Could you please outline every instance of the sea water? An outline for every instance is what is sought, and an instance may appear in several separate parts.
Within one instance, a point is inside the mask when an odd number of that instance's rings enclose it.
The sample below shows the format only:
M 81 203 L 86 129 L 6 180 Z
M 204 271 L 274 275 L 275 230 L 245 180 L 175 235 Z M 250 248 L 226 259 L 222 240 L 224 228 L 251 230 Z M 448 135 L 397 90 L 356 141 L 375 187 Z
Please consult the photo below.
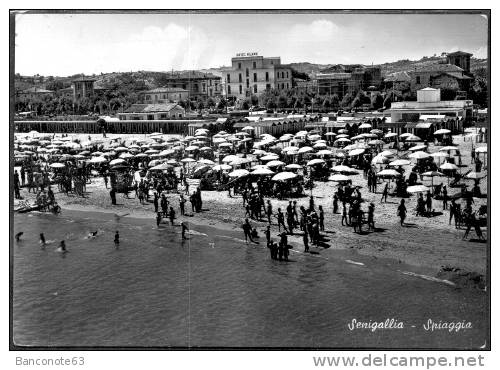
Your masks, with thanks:
M 14 233 L 24 231 L 20 243 L 12 242 L 13 264 L 13 331 L 15 344 L 29 346 L 240 347 L 292 347 L 467 348 L 480 348 L 487 338 L 487 294 L 478 290 L 465 290 L 404 274 L 380 260 L 363 257 L 346 257 L 331 250 L 312 255 L 293 250 L 289 262 L 272 261 L 262 239 L 260 244 L 245 244 L 240 233 L 192 225 L 189 240 L 182 241 L 180 227 L 166 224 L 157 229 L 153 213 L 150 221 L 105 214 L 63 211 L 61 215 L 35 213 L 14 215 Z M 422 327 L 429 321 L 471 322 L 471 328 L 457 333 L 445 330 L 427 331 Z M 382 322 L 393 319 L 404 323 L 404 328 L 360 329 L 349 329 L 354 319 L 358 322 Z M 52 242 L 42 248 L 38 242 L 41 231 Z M 65 240 L 68 252 L 64 254 L 55 251 L 61 240 Z M 116 230 L 120 231 L 120 244 L 116 249 L 113 239 Z M 99 231 L 95 238 L 87 237 L 91 231 Z

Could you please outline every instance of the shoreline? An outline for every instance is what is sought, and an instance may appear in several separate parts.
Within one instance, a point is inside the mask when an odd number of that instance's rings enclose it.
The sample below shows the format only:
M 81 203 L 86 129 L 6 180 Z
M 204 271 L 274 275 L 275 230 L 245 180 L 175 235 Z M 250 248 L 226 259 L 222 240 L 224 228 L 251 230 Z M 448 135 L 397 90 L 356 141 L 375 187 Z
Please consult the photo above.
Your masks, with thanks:
M 410 253 L 405 249 L 397 250 L 398 243 L 386 238 L 381 238 L 356 245 L 350 243 L 359 235 L 352 233 L 352 228 L 348 227 L 332 232 L 340 234 L 338 238 L 345 239 L 343 243 L 335 243 L 328 248 L 316 247 L 310 248 L 326 257 L 335 252 L 340 252 L 348 257 L 357 256 L 364 261 L 368 259 L 386 261 L 391 265 L 408 265 L 412 272 L 443 278 L 453 279 L 455 274 L 449 272 L 444 274 L 440 267 L 445 266 L 455 269 L 459 269 L 456 275 L 461 274 L 485 275 L 485 271 L 478 268 L 470 268 L 466 265 L 458 263 L 453 265 L 445 264 L 443 260 L 437 259 L 433 256 L 427 256 L 419 250 Z M 121 207 L 119 205 L 112 208 L 95 205 L 89 205 L 61 202 L 60 205 L 63 210 L 82 212 L 95 212 L 105 214 L 112 214 L 122 217 L 144 220 L 150 220 L 153 225 L 155 220 L 153 211 L 144 209 L 131 209 L 127 206 Z M 234 233 L 241 233 L 237 216 L 231 222 L 227 222 L 213 214 L 202 212 L 192 216 L 176 217 L 177 222 L 185 221 L 198 227 L 207 227 Z M 295 250 L 302 251 L 303 247 L 301 237 L 297 235 L 288 235 L 289 244 L 293 245 Z M 260 233 L 260 241 L 264 240 L 263 231 L 268 222 L 258 222 L 252 219 L 252 223 Z M 275 238 L 276 225 L 272 225 L 273 238 Z M 326 236 L 330 236 L 331 231 L 326 230 Z M 461 282 L 460 285 L 468 285 Z

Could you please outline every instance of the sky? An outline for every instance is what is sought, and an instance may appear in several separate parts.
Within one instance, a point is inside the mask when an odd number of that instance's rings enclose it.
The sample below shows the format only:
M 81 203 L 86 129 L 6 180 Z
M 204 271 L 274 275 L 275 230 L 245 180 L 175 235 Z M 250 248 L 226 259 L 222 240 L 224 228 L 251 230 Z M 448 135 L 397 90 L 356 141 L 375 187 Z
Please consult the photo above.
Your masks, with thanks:
M 121 14 L 17 14 L 15 20 L 15 72 L 24 75 L 67 76 L 79 73 L 92 74 L 145 70 L 159 71 L 214 68 L 231 65 L 231 58 L 240 52 L 256 52 L 264 56 L 280 56 L 282 63 L 303 62 L 326 64 L 376 64 L 404 59 L 416 60 L 426 56 L 459 50 L 470 52 L 479 58 L 487 58 L 488 34 L 488 23 L 485 15 L 443 14 L 360 14 L 302 13 L 298 14 L 268 13 L 247 13 L 203 14 L 193 12 L 172 14 L 159 13 Z

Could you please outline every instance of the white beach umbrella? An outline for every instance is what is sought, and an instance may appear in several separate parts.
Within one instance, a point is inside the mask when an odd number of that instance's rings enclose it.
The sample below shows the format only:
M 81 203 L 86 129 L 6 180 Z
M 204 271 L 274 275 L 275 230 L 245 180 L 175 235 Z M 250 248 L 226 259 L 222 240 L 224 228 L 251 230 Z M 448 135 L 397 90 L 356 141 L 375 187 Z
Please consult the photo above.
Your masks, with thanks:
M 430 188 L 426 187 L 428 186 L 420 185 L 413 185 L 415 186 L 411 186 L 407 187 L 407 192 L 412 193 L 417 193 L 430 191 Z
M 64 168 L 65 166 L 65 164 L 61 163 L 53 163 L 49 165 L 52 168 Z
M 253 175 L 274 175 L 275 173 L 275 172 L 267 168 L 257 168 L 250 173 Z
M 282 166 L 286 165 L 285 162 L 284 162 L 277 160 L 273 160 L 269 162 L 266 165 L 269 167 L 275 167 Z
M 188 158 L 185 158 L 181 159 L 181 162 L 184 163 L 189 163 L 196 162 L 196 160 L 192 158 L 186 157 Z
M 95 156 L 97 157 L 92 157 L 90 160 L 91 163 L 103 163 L 108 161 L 105 157 L 99 156 Z
M 229 155 L 225 156 L 222 160 L 222 162 L 227 163 L 231 162 L 235 160 L 240 157 L 234 155 Z
M 303 167 L 301 165 L 297 164 L 288 164 L 290 165 L 286 165 L 284 168 L 288 170 L 296 170 L 303 169 Z
M 113 160 L 109 162 L 110 166 L 113 166 L 121 164 L 125 164 L 127 162 L 124 159 L 118 158 Z
M 377 173 L 377 176 L 382 177 L 397 177 L 402 175 L 397 171 L 392 169 L 385 169 Z
M 346 182 L 351 180 L 348 176 L 341 174 L 333 174 L 335 175 L 331 175 L 328 179 L 329 181 L 338 182 Z
M 271 154 L 267 154 L 259 158 L 260 160 L 265 161 L 269 161 L 276 160 L 280 157 L 276 154 L 272 153 Z
M 398 136 L 398 134 L 397 133 L 393 133 L 391 132 L 386 134 L 385 133 L 384 138 L 390 138 Z
M 398 159 L 389 163 L 389 166 L 400 166 L 409 165 L 411 162 L 408 160 L 402 159 Z
M 250 172 L 244 169 L 238 169 L 228 173 L 229 177 L 233 177 L 237 178 L 245 176 L 247 176 L 249 173 Z
M 299 154 L 302 154 L 314 151 L 315 150 L 311 147 L 309 146 L 305 146 L 301 148 L 298 151 Z
M 337 165 L 339 166 L 334 166 L 331 170 L 331 171 L 336 173 L 353 174 L 357 174 L 358 172 L 357 170 L 347 166 L 343 165 Z
M 349 156 L 356 156 L 364 153 L 365 151 L 365 149 L 355 149 L 349 152 Z
M 306 166 L 312 166 L 320 164 L 322 164 L 327 163 L 322 159 L 316 158 L 318 159 L 313 159 L 307 162 Z
M 440 166 L 440 169 L 445 170 L 457 170 L 458 168 L 459 167 L 454 164 L 450 163 L 447 162 Z
M 408 156 L 409 158 L 418 159 L 424 159 L 430 157 L 430 154 L 427 153 L 422 151 L 418 151 L 414 153 L 413 153 Z
M 296 178 L 298 175 L 294 173 L 290 172 L 281 172 L 273 176 L 272 181 L 284 181 Z
M 212 168 L 215 172 L 216 171 L 231 170 L 232 168 L 232 166 L 225 164 L 219 164 L 221 165 L 217 165 Z
M 435 130 L 434 135 L 443 135 L 450 134 L 451 132 L 450 130 L 446 129 L 440 129 L 436 131 Z

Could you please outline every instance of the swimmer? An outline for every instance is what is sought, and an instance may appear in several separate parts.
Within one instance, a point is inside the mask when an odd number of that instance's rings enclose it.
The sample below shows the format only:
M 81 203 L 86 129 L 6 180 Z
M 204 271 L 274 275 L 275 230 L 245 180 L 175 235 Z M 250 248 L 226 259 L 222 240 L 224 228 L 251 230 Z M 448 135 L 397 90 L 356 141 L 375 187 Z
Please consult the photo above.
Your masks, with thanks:
M 60 245 L 57 250 L 59 252 L 66 253 L 67 251 L 66 247 L 65 242 L 63 239 L 60 243 Z
M 40 233 L 40 239 L 39 243 L 43 246 L 45 246 L 46 242 L 45 237 L 43 233 Z
M 120 232 L 116 231 L 114 239 L 114 242 L 115 246 L 118 246 L 120 242 L 119 239 L 119 233 Z
M 15 234 L 15 238 L 16 242 L 19 242 L 20 241 L 20 237 L 23 235 L 23 232 L 17 232 L 19 233 Z
M 98 232 L 98 229 L 97 231 L 91 232 L 88 234 L 88 237 L 91 238 L 95 238 L 97 236 Z

